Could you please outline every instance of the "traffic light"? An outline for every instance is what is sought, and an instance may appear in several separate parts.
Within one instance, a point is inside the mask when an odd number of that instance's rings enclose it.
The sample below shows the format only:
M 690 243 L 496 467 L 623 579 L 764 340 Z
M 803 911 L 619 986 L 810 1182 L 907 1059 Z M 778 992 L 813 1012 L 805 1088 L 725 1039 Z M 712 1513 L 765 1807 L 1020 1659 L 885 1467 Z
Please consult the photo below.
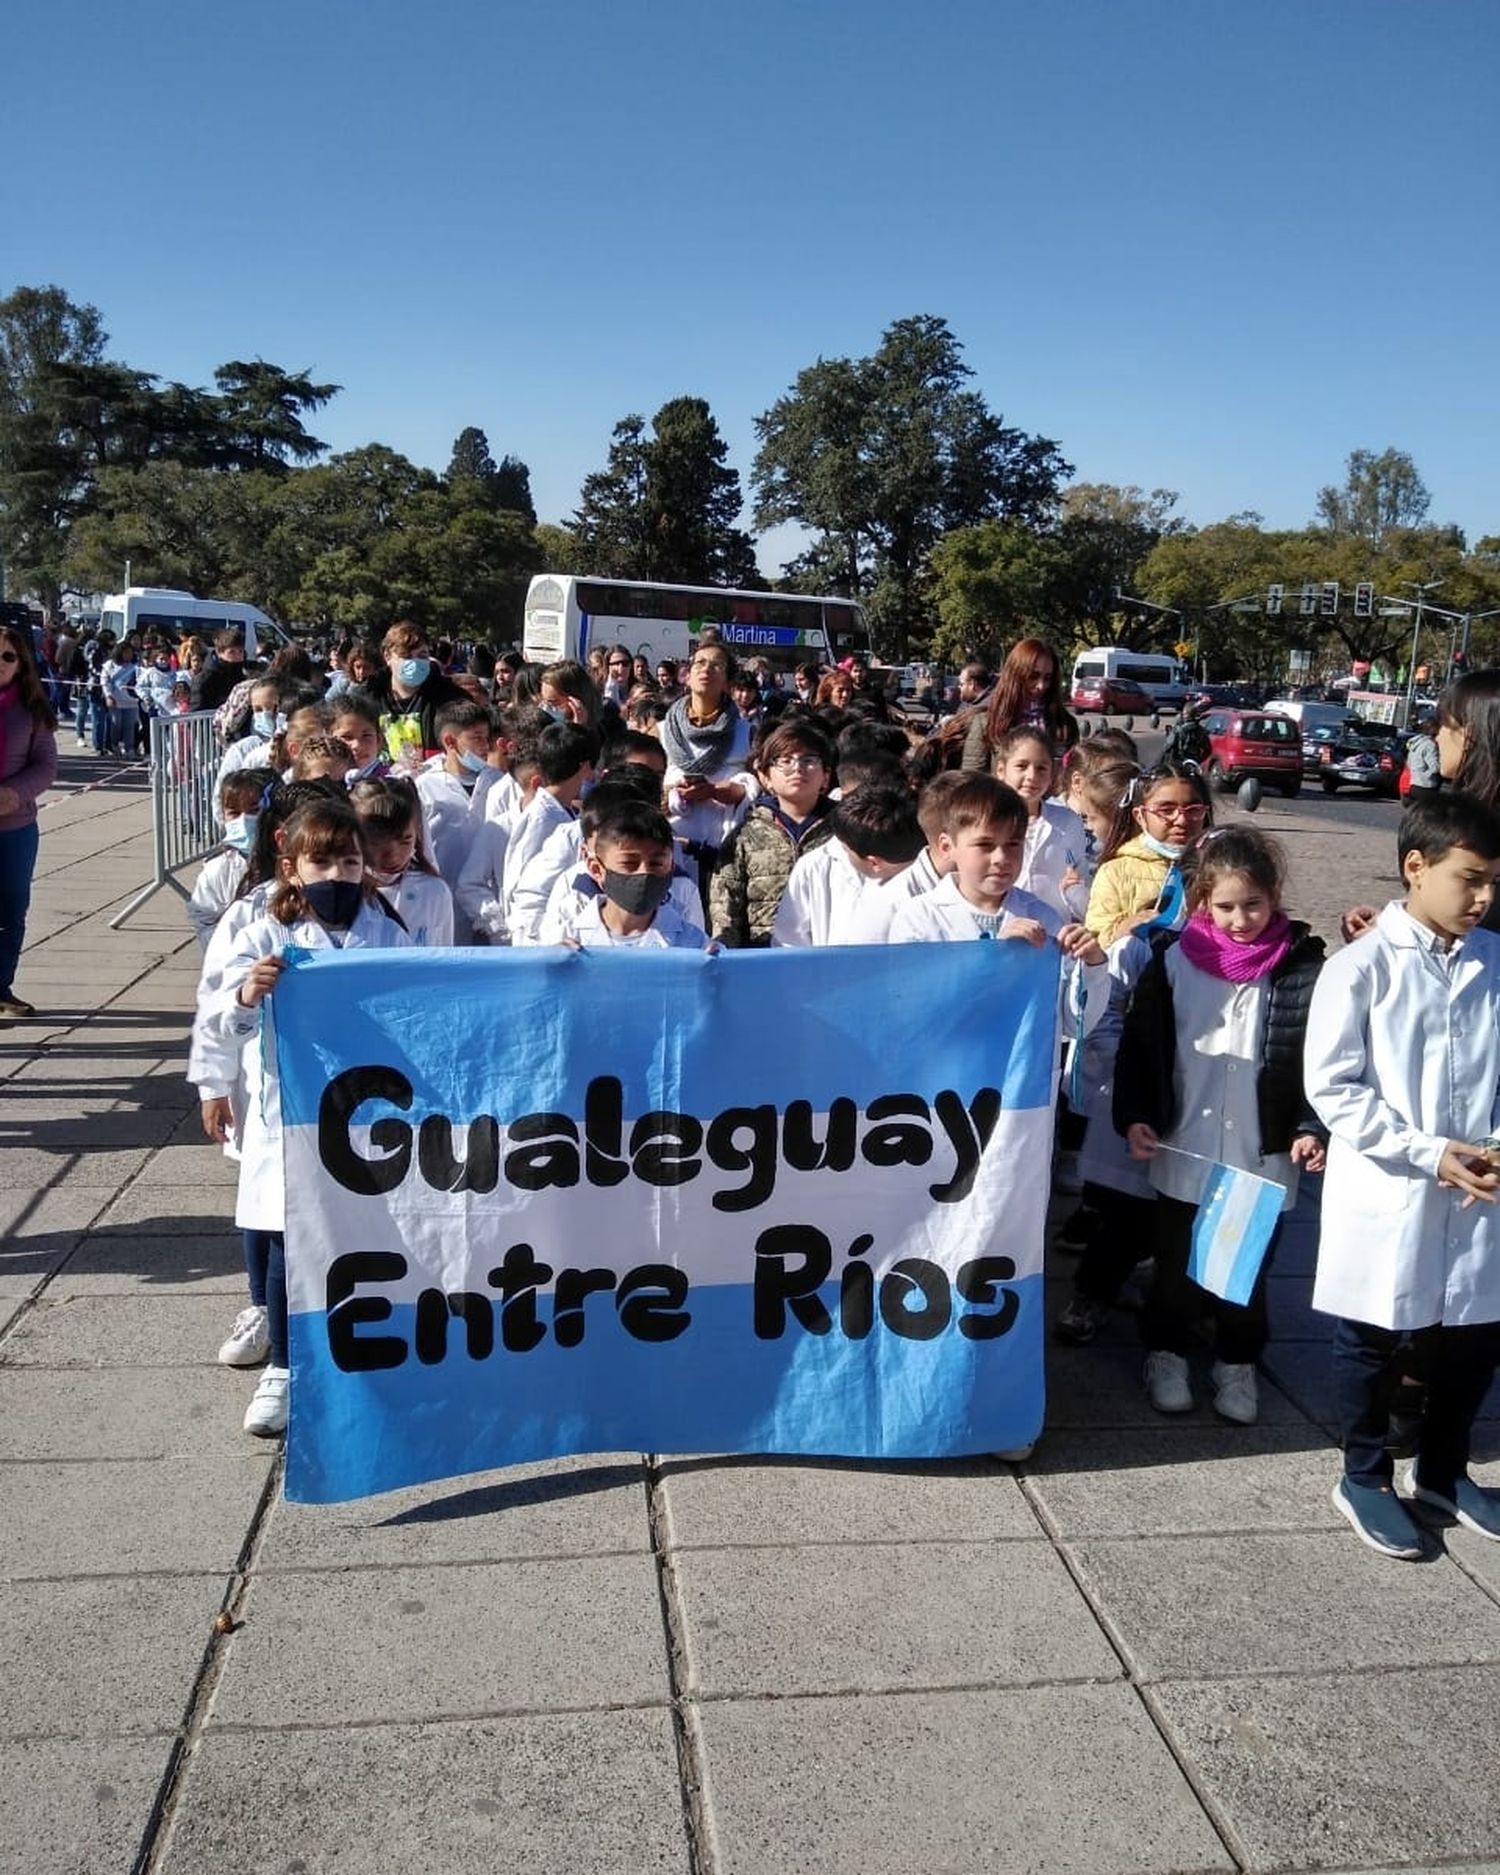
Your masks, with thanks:
M 1373 617 L 1374 603 L 1374 583 L 1370 581 L 1361 581 L 1356 584 L 1354 602 L 1354 615 L 1358 618 L 1367 619 Z
M 1317 610 L 1317 589 L 1313 582 L 1305 581 L 1301 589 L 1300 608 L 1300 615 L 1307 616 L 1315 614 Z
M 1267 616 L 1277 616 L 1281 615 L 1284 590 L 1283 583 L 1273 583 L 1268 587 L 1266 609 Z
M 1332 616 L 1338 613 L 1340 588 L 1338 581 L 1324 581 L 1321 588 L 1320 611 L 1323 616 Z

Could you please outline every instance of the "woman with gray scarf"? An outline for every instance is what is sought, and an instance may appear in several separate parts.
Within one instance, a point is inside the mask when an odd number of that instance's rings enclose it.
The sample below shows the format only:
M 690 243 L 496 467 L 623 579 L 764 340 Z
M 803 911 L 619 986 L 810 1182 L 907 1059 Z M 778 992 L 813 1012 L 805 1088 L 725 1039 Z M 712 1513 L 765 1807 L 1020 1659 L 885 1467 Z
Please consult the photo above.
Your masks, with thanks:
M 748 767 L 752 739 L 750 729 L 727 693 L 733 667 L 729 649 L 717 642 L 699 644 L 687 668 L 686 693 L 673 704 L 660 726 L 660 737 L 668 762 L 665 784 L 672 827 L 685 855 L 697 864 L 700 888 L 704 893 L 720 848 L 744 814 L 759 785 Z

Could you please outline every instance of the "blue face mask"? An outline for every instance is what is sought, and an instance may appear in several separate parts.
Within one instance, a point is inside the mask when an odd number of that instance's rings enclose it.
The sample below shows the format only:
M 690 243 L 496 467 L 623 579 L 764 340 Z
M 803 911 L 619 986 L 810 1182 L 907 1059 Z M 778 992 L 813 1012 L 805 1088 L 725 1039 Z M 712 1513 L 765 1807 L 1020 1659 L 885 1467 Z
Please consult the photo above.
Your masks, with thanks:
M 268 739 L 273 738 L 277 731 L 277 717 L 273 711 L 255 711 L 252 717 L 252 729 L 254 733 Z
M 546 716 L 555 722 L 564 722 L 568 720 L 567 712 L 562 706 L 543 704 L 539 706 L 542 714 Z
M 225 846 L 237 853 L 248 856 L 254 845 L 259 815 L 251 813 L 226 817 L 224 841 Z
M 427 678 L 431 669 L 430 659 L 418 657 L 400 659 L 396 669 L 396 676 L 401 683 L 411 689 L 420 688 Z
M 460 766 L 468 773 L 476 776 L 485 772 L 489 764 L 485 757 L 469 750 L 457 750 L 456 753 Z

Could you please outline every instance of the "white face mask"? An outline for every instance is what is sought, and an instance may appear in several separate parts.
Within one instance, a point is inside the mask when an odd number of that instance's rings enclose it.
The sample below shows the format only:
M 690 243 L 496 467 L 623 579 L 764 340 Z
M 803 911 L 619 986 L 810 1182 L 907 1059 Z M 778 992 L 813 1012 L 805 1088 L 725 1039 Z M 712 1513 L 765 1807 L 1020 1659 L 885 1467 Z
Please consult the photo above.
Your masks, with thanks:
M 468 773 L 476 776 L 485 772 L 488 766 L 486 757 L 470 750 L 459 749 L 456 753 L 460 766 Z
M 1139 836 L 1141 841 L 1151 853 L 1158 857 L 1172 861 L 1182 858 L 1189 849 L 1189 843 L 1169 843 L 1161 841 L 1143 831 Z
M 258 819 L 258 814 L 244 814 L 226 817 L 224 843 L 228 848 L 247 857 L 253 849 Z

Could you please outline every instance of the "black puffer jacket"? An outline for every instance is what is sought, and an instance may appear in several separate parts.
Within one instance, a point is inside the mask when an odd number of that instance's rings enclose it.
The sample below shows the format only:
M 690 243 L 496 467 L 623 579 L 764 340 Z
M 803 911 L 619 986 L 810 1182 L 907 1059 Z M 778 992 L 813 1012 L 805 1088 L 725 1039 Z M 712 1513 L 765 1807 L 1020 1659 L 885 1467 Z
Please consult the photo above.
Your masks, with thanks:
M 1303 1046 L 1313 988 L 1325 957 L 1325 945 L 1304 922 L 1292 921 L 1290 948 L 1269 977 L 1270 993 L 1256 1080 L 1262 1155 L 1286 1153 L 1297 1136 L 1305 1133 L 1326 1139 L 1327 1132 L 1306 1101 L 1303 1077 Z M 1131 996 L 1118 1053 L 1113 1098 L 1113 1121 L 1122 1136 L 1132 1124 L 1145 1123 L 1160 1137 L 1168 1138 L 1177 1120 L 1174 1071 L 1177 1042 L 1173 994 L 1164 959 L 1177 934 L 1165 934 L 1153 943 L 1153 955 Z

